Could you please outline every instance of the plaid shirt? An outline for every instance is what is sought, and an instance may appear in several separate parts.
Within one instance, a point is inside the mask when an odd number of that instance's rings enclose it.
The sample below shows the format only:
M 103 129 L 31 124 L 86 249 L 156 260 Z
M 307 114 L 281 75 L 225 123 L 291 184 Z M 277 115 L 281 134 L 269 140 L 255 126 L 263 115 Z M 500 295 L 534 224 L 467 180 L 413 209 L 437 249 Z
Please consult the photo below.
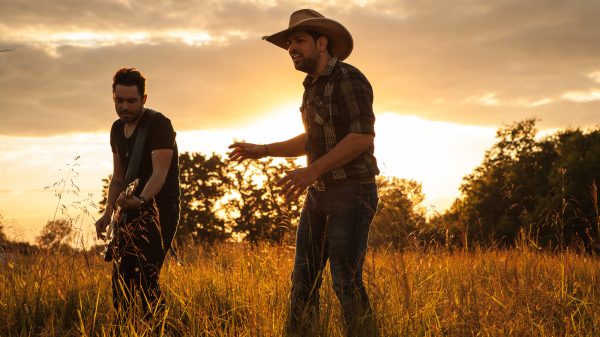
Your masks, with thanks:
M 306 148 L 308 165 L 333 149 L 344 137 L 350 133 L 368 134 L 375 135 L 374 128 L 375 117 L 372 108 L 373 96 L 372 87 L 366 78 L 357 68 L 336 59 L 332 58 L 322 73 L 313 84 L 312 76 L 307 76 L 303 83 L 305 90 L 301 107 L 302 117 L 307 137 Z M 319 178 L 326 185 L 373 181 L 374 176 L 379 174 L 373 146 L 372 146 L 345 166 L 332 170 Z

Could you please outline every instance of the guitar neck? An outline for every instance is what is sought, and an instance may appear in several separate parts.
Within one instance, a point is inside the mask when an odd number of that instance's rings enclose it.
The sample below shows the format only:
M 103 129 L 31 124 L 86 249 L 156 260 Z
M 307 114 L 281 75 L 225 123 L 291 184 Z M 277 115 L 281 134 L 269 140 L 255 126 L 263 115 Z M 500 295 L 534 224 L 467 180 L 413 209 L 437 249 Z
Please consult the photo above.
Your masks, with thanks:
M 128 185 L 125 191 L 126 198 L 127 197 L 131 197 L 137 187 L 139 182 L 139 178 L 138 178 Z M 120 220 L 122 209 L 121 205 L 116 205 L 112 220 L 111 221 L 111 225 L 117 225 Z

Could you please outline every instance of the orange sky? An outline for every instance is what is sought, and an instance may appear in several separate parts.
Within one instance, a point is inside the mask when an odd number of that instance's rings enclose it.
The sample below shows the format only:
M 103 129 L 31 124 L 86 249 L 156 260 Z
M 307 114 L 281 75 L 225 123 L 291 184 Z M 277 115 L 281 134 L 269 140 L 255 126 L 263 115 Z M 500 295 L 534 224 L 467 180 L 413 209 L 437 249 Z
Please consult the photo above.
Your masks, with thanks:
M 591 1 L 552 2 L 539 0 L 525 1 L 468 0 L 446 1 L 264 1 L 260 0 L 149 2 L 124 0 L 75 2 L 66 0 L 47 2 L 24 0 L 0 3 L 0 49 L 14 49 L 0 54 L 0 212 L 22 238 L 34 237 L 42 223 L 53 216 L 56 198 L 42 188 L 61 178 L 66 164 L 79 154 L 78 185 L 98 201 L 101 181 L 111 170 L 107 131 L 115 117 L 111 99 L 111 77 L 119 66 L 136 66 L 148 76 L 148 106 L 163 112 L 173 120 L 182 150 L 222 153 L 233 137 L 262 142 L 282 140 L 302 131 L 299 114 L 303 74 L 295 71 L 286 52 L 259 39 L 286 27 L 291 11 L 309 6 L 343 23 L 354 36 L 355 49 L 347 61 L 361 69 L 370 80 L 375 91 L 376 131 L 376 153 L 383 173 L 422 181 L 429 208 L 444 209 L 457 195 L 461 178 L 480 162 L 486 149 L 493 145 L 495 128 L 529 117 L 540 118 L 540 129 L 597 126 L 600 97 L 599 3 Z

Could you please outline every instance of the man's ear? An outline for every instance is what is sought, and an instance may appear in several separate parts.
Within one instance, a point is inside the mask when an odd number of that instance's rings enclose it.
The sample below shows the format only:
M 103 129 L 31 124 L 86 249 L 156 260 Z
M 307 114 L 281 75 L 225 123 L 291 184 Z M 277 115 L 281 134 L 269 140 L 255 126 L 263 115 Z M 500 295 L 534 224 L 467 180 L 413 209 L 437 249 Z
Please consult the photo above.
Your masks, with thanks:
M 319 37 L 316 42 L 317 43 L 317 47 L 319 51 L 327 51 L 328 43 L 328 38 L 325 36 L 323 35 Z
M 147 99 L 147 95 L 145 95 L 147 94 L 143 95 L 142 100 L 142 104 L 145 104 Z

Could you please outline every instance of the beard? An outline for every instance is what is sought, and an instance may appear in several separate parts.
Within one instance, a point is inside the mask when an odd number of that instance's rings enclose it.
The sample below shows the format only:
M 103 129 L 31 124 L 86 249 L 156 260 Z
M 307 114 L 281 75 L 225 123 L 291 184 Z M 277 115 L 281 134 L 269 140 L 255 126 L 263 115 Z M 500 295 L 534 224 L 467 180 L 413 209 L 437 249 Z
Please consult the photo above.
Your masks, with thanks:
M 121 121 L 125 123 L 132 123 L 138 120 L 141 116 L 143 111 L 143 106 L 138 109 L 126 111 L 120 111 L 119 110 L 118 115 Z
M 307 57 L 304 57 L 302 62 L 296 63 L 294 63 L 295 69 L 309 74 L 313 74 L 316 70 L 318 65 L 318 54 L 315 53 Z

